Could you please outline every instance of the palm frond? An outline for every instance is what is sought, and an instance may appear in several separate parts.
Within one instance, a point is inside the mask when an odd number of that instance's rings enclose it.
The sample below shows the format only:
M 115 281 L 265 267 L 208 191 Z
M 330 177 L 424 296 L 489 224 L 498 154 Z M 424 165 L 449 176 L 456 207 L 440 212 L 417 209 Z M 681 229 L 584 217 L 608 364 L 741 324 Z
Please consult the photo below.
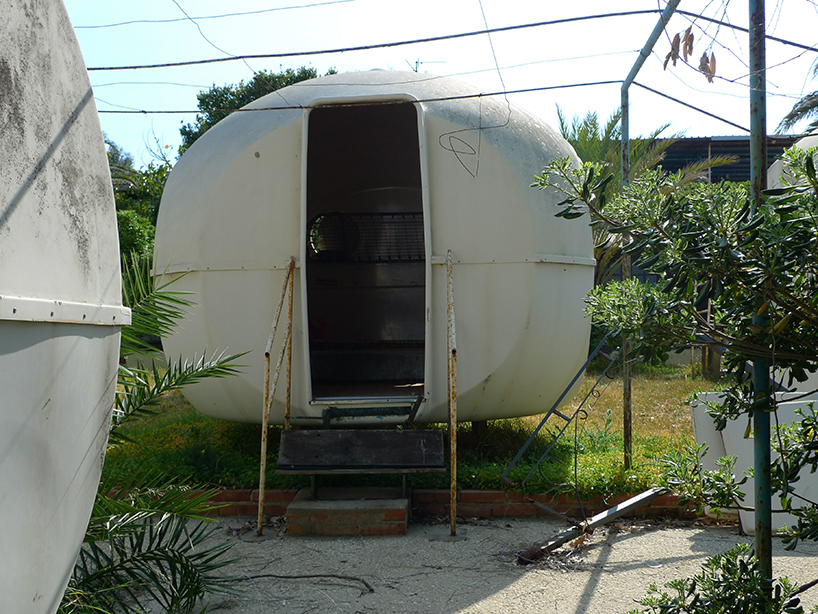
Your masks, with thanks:
M 232 562 L 223 558 L 231 546 L 227 542 L 211 546 L 202 543 L 216 531 L 203 523 L 190 523 L 187 518 L 168 516 L 158 523 L 155 517 L 133 518 L 128 525 L 128 530 L 112 533 L 107 540 L 86 541 L 80 552 L 72 580 L 72 590 L 92 595 L 96 606 L 110 612 L 143 612 L 148 598 L 160 604 L 165 611 L 171 613 L 187 612 L 206 592 L 224 592 L 230 588 L 222 582 L 227 578 L 216 574 L 219 569 Z
M 784 132 L 791 129 L 802 120 L 814 118 L 818 115 L 818 91 L 813 91 L 797 101 L 793 107 L 782 119 L 777 128 L 777 132 Z M 809 129 L 816 127 L 818 120 L 809 125 Z M 818 63 L 815 67 L 818 68 Z
M 207 514 L 215 508 L 210 501 L 216 490 L 198 490 L 186 484 L 169 480 L 162 472 L 157 471 L 149 475 L 140 475 L 139 480 L 129 479 L 123 480 L 122 476 L 117 474 L 104 476 L 92 511 L 86 541 L 96 541 L 127 532 L 130 525 L 149 517 L 158 517 L 158 523 L 169 517 L 176 517 L 199 521 L 209 521 Z
M 139 176 L 139 172 L 127 165 L 114 163 L 109 163 L 109 168 L 113 184 L 115 189 L 128 188 L 135 188 L 140 186 Z
M 223 558 L 231 545 L 223 543 L 209 547 L 202 543 L 215 531 L 205 525 L 212 520 L 205 515 L 214 508 L 209 501 L 216 491 L 198 491 L 189 485 L 174 483 L 157 472 L 123 483 L 118 476 L 106 476 L 103 480 L 93 510 L 86 537 L 60 611 L 65 614 L 96 611 L 114 613 L 142 612 L 148 597 L 161 604 L 168 613 L 186 611 L 206 592 L 224 591 L 223 578 L 215 574 L 218 569 L 232 562 Z
M 666 151 L 683 136 L 680 134 L 674 134 L 663 138 L 659 138 L 660 134 L 669 127 L 668 123 L 656 129 L 647 137 L 633 139 L 631 142 L 632 151 L 631 158 L 632 162 L 631 177 L 637 177 L 646 171 L 657 166 L 664 159 Z
M 158 350 L 148 342 L 150 338 L 167 336 L 175 329 L 176 323 L 184 318 L 185 310 L 196 303 L 184 297 L 188 292 L 168 290 L 168 286 L 182 276 L 170 278 L 152 276 L 150 258 L 140 254 L 131 254 L 122 262 L 122 295 L 123 305 L 132 309 L 132 322 L 130 327 L 123 327 L 122 332 L 120 355 L 137 354 L 147 356 L 154 356 Z
M 119 387 L 115 400 L 115 409 L 109 443 L 114 444 L 122 442 L 116 430 L 124 421 L 142 415 L 154 414 L 154 409 L 163 395 L 170 392 L 209 378 L 221 378 L 236 374 L 243 366 L 235 362 L 247 353 L 234 354 L 226 356 L 222 353 L 208 358 L 205 351 L 201 357 L 188 360 L 181 357 L 164 371 L 153 361 L 149 369 L 129 367 L 120 364 L 118 381 Z
M 614 235 L 613 240 L 603 246 L 595 247 L 594 254 L 597 261 L 594 284 L 596 286 L 603 285 L 612 279 L 616 272 L 621 267 L 622 255 L 621 249 L 622 245 L 622 235 Z
M 614 112 L 604 125 L 601 125 L 598 116 L 595 112 L 589 112 L 582 118 L 575 115 L 569 125 L 563 111 L 557 106 L 559 129 L 563 137 L 570 143 L 581 160 L 586 161 L 601 161 L 615 164 L 619 149 L 620 130 L 619 126 L 620 118 L 620 111 Z
M 739 160 L 739 156 L 727 155 L 719 155 L 693 162 L 685 166 L 678 171 L 683 177 L 687 175 L 698 174 L 715 167 L 734 163 Z

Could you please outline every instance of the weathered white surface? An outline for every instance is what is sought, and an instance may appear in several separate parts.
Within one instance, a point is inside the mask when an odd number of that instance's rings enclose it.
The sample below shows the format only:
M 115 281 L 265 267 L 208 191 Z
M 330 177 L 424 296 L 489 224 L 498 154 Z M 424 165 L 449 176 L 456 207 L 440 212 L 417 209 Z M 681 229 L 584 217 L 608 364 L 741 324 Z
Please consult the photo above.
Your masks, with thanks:
M 698 444 L 707 443 L 708 453 L 701 462 L 705 470 L 716 470 L 715 460 L 724 456 L 736 457 L 735 472 L 737 480 L 747 476 L 747 472 L 754 467 L 754 438 L 744 438 L 749 418 L 730 420 L 722 431 L 717 431 L 712 418 L 706 412 L 706 403 L 718 403 L 723 395 L 713 392 L 698 395 L 698 400 L 691 401 L 691 413 L 693 421 L 695 439 Z M 786 393 L 779 396 L 779 404 L 776 412 L 772 418 L 772 426 L 781 425 L 789 425 L 800 419 L 795 410 L 808 411 L 808 405 L 816 400 L 802 399 L 795 401 L 786 401 L 787 397 L 794 394 Z M 804 469 L 799 480 L 793 485 L 796 493 L 809 500 L 814 500 L 818 491 L 818 473 L 810 473 Z M 776 508 L 780 510 L 780 503 L 777 497 L 773 497 L 772 507 L 774 511 L 772 521 L 774 531 L 793 524 L 797 521 L 791 514 L 775 513 Z M 755 533 L 754 511 L 750 510 L 737 510 L 744 530 L 751 535 Z M 744 506 L 752 508 L 754 504 L 754 477 L 749 477 L 741 489 L 745 495 Z M 772 460 L 777 458 L 775 436 L 773 436 Z M 794 508 L 800 508 L 805 504 L 797 498 L 793 502 Z M 733 517 L 736 512 L 725 510 L 726 517 Z
M 721 403 L 723 396 L 720 392 L 698 393 L 690 403 L 692 422 L 695 441 L 699 444 L 706 443 L 708 447 L 707 455 L 702 460 L 702 467 L 706 470 L 713 471 L 717 469 L 715 460 L 726 455 L 722 434 L 716 428 L 713 418 L 707 414 L 707 404 Z
M 428 397 L 420 411 L 418 421 L 446 420 L 446 286 L 444 261 L 447 249 L 453 251 L 458 358 L 458 419 L 475 420 L 533 414 L 549 409 L 587 356 L 589 323 L 583 314 L 583 299 L 593 280 L 592 242 L 587 218 L 570 221 L 555 218 L 559 195 L 530 188 L 533 179 L 552 158 L 575 155 L 558 133 L 499 97 L 423 102 L 430 99 L 476 93 L 472 87 L 451 79 L 413 73 L 374 71 L 326 77 L 288 87 L 247 106 L 257 111 L 233 114 L 209 131 L 187 151 L 172 172 L 164 193 L 157 226 L 156 271 L 189 272 L 177 287 L 194 292 L 196 303 L 184 327 L 164 343 L 169 356 L 201 354 L 203 348 L 252 353 L 242 360 L 247 366 L 242 376 L 203 382 L 186 390 L 186 395 L 201 412 L 231 421 L 261 421 L 264 351 L 288 258 L 302 254 L 302 148 L 304 111 L 300 108 L 324 99 L 415 98 L 423 110 L 424 132 L 421 148 L 427 167 L 431 248 L 430 319 L 431 374 L 426 383 Z M 295 281 L 292 414 L 320 416 L 321 407 L 310 406 L 301 282 L 302 267 L 298 266 Z M 271 421 L 282 423 L 283 404 L 276 396 Z
M 784 166 L 782 160 L 776 160 L 769 168 L 767 174 L 767 187 L 772 188 L 783 187 L 782 176 L 789 172 L 789 168 Z M 818 145 L 818 134 L 814 134 L 805 137 L 796 142 L 793 147 L 799 148 L 806 151 L 808 149 Z
M 789 382 L 789 372 L 785 370 L 784 372 L 777 371 L 773 374 L 777 381 L 782 381 L 790 390 L 802 392 L 809 392 L 818 390 L 818 372 L 814 373 L 807 373 L 807 379 L 803 382 Z M 782 180 L 785 175 L 789 175 L 790 171 L 789 167 L 785 167 L 781 159 L 774 162 L 768 170 L 767 177 L 767 188 L 776 188 L 783 187 L 784 183 Z M 818 146 L 818 134 L 814 134 L 805 137 L 796 142 L 793 146 L 804 150 Z M 792 183 L 790 176 L 790 183 Z
M 745 439 L 744 434 L 747 424 L 745 420 L 730 422 L 723 432 L 724 445 L 726 453 L 737 458 L 736 470 L 739 476 L 754 465 L 754 441 L 752 437 Z M 796 493 L 808 500 L 815 500 L 815 496 L 818 492 L 818 474 L 803 470 L 797 483 L 793 484 Z M 806 409 L 806 401 L 780 403 L 775 415 L 770 419 L 774 428 L 776 424 L 789 425 L 798 419 L 794 409 L 801 408 Z M 774 496 L 772 503 L 772 526 L 774 530 L 794 524 L 797 519 L 790 514 L 774 513 L 781 506 L 778 498 Z M 739 510 L 743 529 L 749 534 L 755 534 L 755 520 L 753 511 Z M 744 487 L 747 497 L 746 504 L 752 508 L 754 497 L 754 478 L 750 477 Z M 805 505 L 800 499 L 793 499 L 793 507 L 799 508 Z M 772 459 L 779 457 L 775 450 L 775 438 L 773 437 Z
M 0 539 L 4 554 L 0 562 L 0 584 L 4 592 L 2 611 L 24 614 L 49 614 L 55 611 L 67 582 L 87 525 L 104 457 L 117 371 L 119 329 L 112 327 L 0 321 L 0 385 L 2 389 L 0 443 L 0 521 L 5 528 Z
M 18 614 L 51 614 L 58 606 L 84 534 L 99 479 L 116 379 L 120 324 L 128 323 L 129 312 L 121 306 L 118 248 L 112 191 L 103 140 L 85 67 L 68 18 L 61 2 L 25 2 L 14 0 L 4 3 L 0 31 L 0 304 L 0 524 L 3 528 L 0 540 L 0 611 Z

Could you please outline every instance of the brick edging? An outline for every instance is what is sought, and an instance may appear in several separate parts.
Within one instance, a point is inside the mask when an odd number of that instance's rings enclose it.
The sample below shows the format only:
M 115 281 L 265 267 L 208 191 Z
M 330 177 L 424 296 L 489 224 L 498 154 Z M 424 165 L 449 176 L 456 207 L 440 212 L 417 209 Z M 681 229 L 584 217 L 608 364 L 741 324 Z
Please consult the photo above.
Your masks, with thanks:
M 458 516 L 485 518 L 528 517 L 551 517 L 517 492 L 493 490 L 459 490 L 458 494 L 457 509 Z M 256 516 L 258 511 L 258 489 L 243 489 L 233 490 L 225 489 L 216 493 L 210 500 L 220 507 L 211 511 L 211 516 Z M 449 515 L 449 489 L 413 489 L 411 493 L 411 508 L 413 516 L 424 517 Z M 629 513 L 628 517 L 667 517 L 696 518 L 696 513 L 678 505 L 678 497 L 674 495 L 664 495 Z M 581 516 L 580 506 L 572 495 L 534 495 L 533 499 L 567 516 L 576 517 Z M 289 504 L 300 489 L 286 490 L 265 490 L 265 514 L 269 516 L 284 515 Z M 582 503 L 586 517 L 600 512 L 626 500 L 633 495 L 616 495 L 604 499 L 599 495 L 595 495 Z

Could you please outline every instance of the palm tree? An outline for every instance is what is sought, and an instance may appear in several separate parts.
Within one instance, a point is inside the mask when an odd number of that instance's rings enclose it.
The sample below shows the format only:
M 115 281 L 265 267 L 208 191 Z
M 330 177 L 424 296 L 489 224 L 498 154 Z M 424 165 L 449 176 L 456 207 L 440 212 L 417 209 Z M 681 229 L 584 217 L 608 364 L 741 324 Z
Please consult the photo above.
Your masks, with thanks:
M 603 126 L 595 112 L 588 112 L 584 118 L 574 116 L 569 126 L 563 111 L 557 106 L 559 126 L 562 136 L 573 146 L 576 153 L 583 162 L 602 162 L 615 177 L 621 177 L 622 162 L 621 151 L 621 110 L 614 111 Z M 630 140 L 631 153 L 630 157 L 631 167 L 630 172 L 633 177 L 638 176 L 647 169 L 657 166 L 663 160 L 666 151 L 683 135 L 677 133 L 664 137 L 660 137 L 671 125 L 666 123 L 653 130 L 647 137 L 637 137 Z M 608 189 L 617 194 L 622 186 L 617 182 L 613 182 Z
M 230 547 L 226 545 L 204 546 L 203 541 L 213 533 L 205 524 L 213 492 L 196 492 L 189 486 L 168 481 L 157 472 L 124 482 L 117 476 L 105 476 L 100 486 L 83 545 L 59 610 L 60 614 L 143 612 L 149 598 L 171 613 L 189 611 L 206 593 L 225 590 L 217 571 L 230 562 L 223 556 Z M 126 439 L 118 430 L 125 422 L 141 415 L 155 412 L 162 395 L 205 378 L 228 376 L 238 371 L 237 359 L 242 355 L 201 357 L 192 361 L 180 359 L 165 370 L 157 365 L 158 350 L 150 343 L 152 338 L 168 334 L 183 317 L 184 309 L 193 303 L 182 294 L 168 289 L 170 282 L 152 276 L 149 256 L 133 254 L 123 261 L 123 303 L 132 309 L 132 326 L 123 329 L 118 387 L 109 446 Z M 123 357 L 137 355 L 141 358 L 138 366 L 127 366 Z
M 784 132 L 791 129 L 802 120 L 813 119 L 804 132 L 811 132 L 818 129 L 818 90 L 803 96 L 784 117 L 779 124 L 777 131 Z M 813 77 L 818 77 L 818 61 L 813 68 Z
M 575 115 L 570 124 L 558 105 L 557 110 L 560 133 L 572 146 L 582 162 L 602 162 L 604 174 L 613 175 L 614 181 L 608 181 L 605 196 L 609 200 L 623 189 L 619 180 L 622 174 L 621 137 L 621 110 L 615 111 L 603 125 L 595 112 L 588 112 L 583 119 Z M 682 137 L 681 132 L 664 137 L 660 135 L 670 127 L 669 123 L 657 127 L 646 137 L 630 138 L 630 176 L 635 178 L 660 165 L 668 149 Z M 595 248 L 594 255 L 597 261 L 594 285 L 603 285 L 620 269 L 623 233 L 610 233 L 601 219 L 595 224 L 592 228 Z M 704 170 L 715 166 L 735 162 L 737 158 L 733 156 L 718 156 L 689 164 L 680 171 L 682 184 L 700 179 Z
M 584 162 L 600 162 L 604 164 L 606 173 L 612 174 L 615 179 L 622 176 L 621 136 L 621 110 L 614 111 L 603 126 L 595 112 L 588 112 L 583 119 L 575 115 L 569 124 L 563 112 L 558 105 L 557 110 L 560 133 L 572 146 L 580 159 Z M 665 151 L 682 136 L 675 134 L 665 138 L 660 138 L 661 133 L 668 129 L 671 124 L 664 124 L 651 132 L 649 136 L 631 139 L 631 174 L 636 177 L 646 170 L 655 166 L 663 159 Z M 609 233 L 598 225 L 593 226 L 594 254 L 597 261 L 594 285 L 602 285 L 611 279 L 621 265 L 621 245 L 622 235 Z M 621 191 L 621 184 L 616 179 L 609 182 L 606 192 L 609 198 Z

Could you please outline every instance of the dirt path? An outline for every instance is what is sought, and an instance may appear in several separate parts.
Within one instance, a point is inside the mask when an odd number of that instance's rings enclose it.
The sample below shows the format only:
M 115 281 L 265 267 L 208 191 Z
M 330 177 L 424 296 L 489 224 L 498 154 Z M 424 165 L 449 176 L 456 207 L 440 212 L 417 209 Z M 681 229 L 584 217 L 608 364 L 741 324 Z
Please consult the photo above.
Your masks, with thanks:
M 551 521 L 510 519 L 475 522 L 461 526 L 461 541 L 447 541 L 448 526 L 413 524 L 405 537 L 329 538 L 287 536 L 272 526 L 260 542 L 248 527 L 248 518 L 223 520 L 214 539 L 233 541 L 233 555 L 242 559 L 227 571 L 236 576 L 270 575 L 335 574 L 362 578 L 375 590 L 369 593 L 360 581 L 331 578 L 280 579 L 262 578 L 236 583 L 236 594 L 212 596 L 209 612 L 234 612 L 244 614 L 281 613 L 408 614 L 603 613 L 625 613 L 637 606 L 634 600 L 644 595 L 650 583 L 663 584 L 669 580 L 698 573 L 702 560 L 750 538 L 739 536 L 736 527 L 705 526 L 697 522 L 639 523 L 599 529 L 577 549 L 528 568 L 514 564 L 514 554 L 528 545 L 556 534 L 564 525 Z M 795 553 L 785 553 L 779 539 L 774 543 L 774 574 L 802 583 L 818 578 L 818 544 L 801 544 Z M 804 594 L 804 605 L 818 605 L 818 587 Z

